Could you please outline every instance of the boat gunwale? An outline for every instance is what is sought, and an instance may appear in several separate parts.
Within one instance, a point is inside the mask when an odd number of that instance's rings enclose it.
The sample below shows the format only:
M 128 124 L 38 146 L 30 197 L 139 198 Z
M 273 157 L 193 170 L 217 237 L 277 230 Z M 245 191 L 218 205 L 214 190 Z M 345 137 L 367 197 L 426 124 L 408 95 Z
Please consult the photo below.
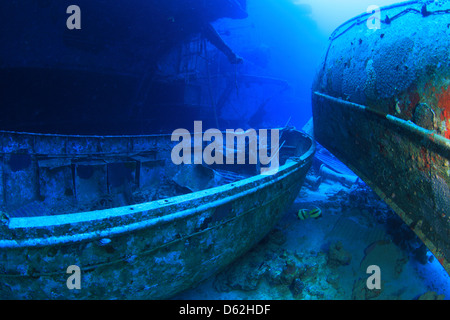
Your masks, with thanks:
M 160 200 L 125 206 L 100 210 L 50 216 L 32 217 L 16 217 L 10 218 L 6 226 L 9 230 L 20 229 L 30 229 L 63 228 L 69 225 L 73 227 L 87 222 L 99 224 L 111 218 L 125 218 L 131 220 L 142 213 L 143 217 L 138 217 L 135 221 L 94 231 L 77 233 L 73 235 L 61 235 L 20 240 L 0 240 L 0 249 L 35 247 L 64 244 L 97 239 L 119 235 L 179 220 L 211 208 L 228 203 L 248 194 L 256 192 L 279 181 L 300 169 L 314 156 L 315 148 L 315 142 L 310 136 L 303 132 L 295 130 L 300 134 L 311 144 L 306 152 L 297 157 L 294 161 L 288 159 L 284 165 L 280 166 L 274 175 L 257 175 L 221 186 Z M 148 213 L 156 209 L 178 205 L 184 202 L 190 203 L 191 207 L 185 210 L 173 212 L 159 217 L 148 217 Z M 205 203 L 197 207 L 194 202 L 219 194 L 229 192 L 234 189 L 239 190 L 221 199 Z M 252 183 L 258 183 L 255 187 L 251 187 L 242 191 L 236 188 L 244 188 Z M 111 215 L 116 210 L 117 214 Z
M 315 91 L 314 94 L 319 97 L 344 105 L 348 107 L 357 109 L 369 112 L 379 117 L 384 118 L 390 123 L 395 125 L 412 133 L 420 136 L 421 138 L 426 139 L 427 143 L 421 143 L 426 146 L 428 143 L 432 143 L 450 152 L 450 140 L 438 134 L 433 130 L 429 130 L 421 127 L 417 125 L 411 121 L 407 121 L 394 116 L 390 114 L 385 114 L 366 106 L 337 98 Z
M 96 138 L 100 139 L 115 138 L 136 138 L 157 137 L 170 136 L 173 134 L 171 133 L 146 134 L 138 135 L 100 135 L 80 134 L 82 135 L 74 134 L 68 134 L 46 133 L 41 133 L 14 131 L 4 130 L 0 130 L 0 134 L 18 135 L 37 136 L 49 137 L 72 138 Z

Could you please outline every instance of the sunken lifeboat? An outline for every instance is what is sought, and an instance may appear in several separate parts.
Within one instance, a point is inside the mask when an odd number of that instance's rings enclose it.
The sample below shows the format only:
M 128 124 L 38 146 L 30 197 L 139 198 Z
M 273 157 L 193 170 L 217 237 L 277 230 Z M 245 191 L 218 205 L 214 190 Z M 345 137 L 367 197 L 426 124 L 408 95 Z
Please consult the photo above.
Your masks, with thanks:
M 428 6 L 421 1 L 409 1 L 363 14 L 343 24 L 331 35 L 328 49 L 319 70 L 313 86 L 313 110 L 315 138 L 351 168 L 384 199 L 429 248 L 448 272 L 450 272 L 450 80 L 450 59 L 447 51 L 450 46 L 450 1 L 440 1 Z

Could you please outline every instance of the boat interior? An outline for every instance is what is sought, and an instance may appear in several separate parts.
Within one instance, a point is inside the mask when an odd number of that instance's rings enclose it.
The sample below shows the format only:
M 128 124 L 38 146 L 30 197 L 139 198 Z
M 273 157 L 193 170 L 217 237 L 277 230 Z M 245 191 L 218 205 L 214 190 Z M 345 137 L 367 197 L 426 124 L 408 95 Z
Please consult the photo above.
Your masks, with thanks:
M 175 165 L 171 159 L 171 154 L 177 142 L 173 142 L 170 135 L 115 137 L 23 135 L 16 134 L 14 138 L 26 140 L 29 144 L 28 149 L 38 151 L 33 153 L 23 148 L 21 152 L 12 152 L 3 155 L 5 164 L 2 174 L 2 201 L 8 217 L 25 217 L 53 215 L 92 211 L 137 204 L 164 199 L 216 187 L 261 174 L 261 163 L 251 164 L 249 139 L 246 139 L 245 154 L 245 164 L 238 164 L 237 148 L 232 150 L 233 158 L 232 164 L 228 164 L 224 156 L 224 164 L 215 163 L 208 165 L 203 160 L 201 164 L 194 164 L 194 155 L 191 153 L 191 164 Z M 311 147 L 311 141 L 305 138 L 303 133 L 287 128 L 280 130 L 279 150 L 264 150 L 270 158 L 278 158 L 280 166 L 284 165 L 289 157 L 299 157 Z M 45 154 L 38 150 L 39 146 L 52 140 L 52 153 Z M 86 148 L 72 153 L 66 146 L 83 144 Z M 203 142 L 203 151 L 212 142 Z M 106 151 L 109 142 L 114 150 Z M 223 153 L 227 154 L 227 147 L 223 146 Z M 58 153 L 54 150 L 64 150 L 64 153 Z M 4 139 L 10 135 L 4 132 Z

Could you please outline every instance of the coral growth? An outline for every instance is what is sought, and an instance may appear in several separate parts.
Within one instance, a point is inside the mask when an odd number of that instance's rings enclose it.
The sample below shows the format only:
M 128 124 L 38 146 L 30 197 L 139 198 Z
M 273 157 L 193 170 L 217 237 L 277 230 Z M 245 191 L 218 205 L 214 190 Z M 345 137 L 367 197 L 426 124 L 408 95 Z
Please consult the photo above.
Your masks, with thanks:
M 286 250 L 277 244 L 272 240 L 279 240 L 276 236 L 277 232 L 273 232 L 270 236 L 263 241 L 248 254 L 234 263 L 225 270 L 217 275 L 214 280 L 213 285 L 216 291 L 221 292 L 229 292 L 234 290 L 249 291 L 257 290 L 263 283 L 285 294 L 290 294 L 293 299 L 323 299 L 325 296 L 325 292 L 336 291 L 337 285 L 337 278 L 332 276 L 329 269 L 326 264 L 326 257 L 324 253 L 303 253 Z
M 340 266 L 349 265 L 351 261 L 351 257 L 352 258 L 350 253 L 344 249 L 342 243 L 339 241 L 330 245 L 329 252 L 328 250 L 327 262 L 329 267 L 335 268 Z

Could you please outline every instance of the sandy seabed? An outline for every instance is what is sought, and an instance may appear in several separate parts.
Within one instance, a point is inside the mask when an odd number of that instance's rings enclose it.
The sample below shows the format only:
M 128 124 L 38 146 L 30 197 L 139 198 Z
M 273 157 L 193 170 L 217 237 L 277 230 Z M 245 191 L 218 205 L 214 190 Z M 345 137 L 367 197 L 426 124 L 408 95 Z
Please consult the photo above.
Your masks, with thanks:
M 399 217 L 364 184 L 358 184 L 348 188 L 340 184 L 325 181 L 314 191 L 304 186 L 293 204 L 271 233 L 256 246 L 223 271 L 201 283 L 197 286 L 174 297 L 181 300 L 339 300 L 361 300 L 378 299 L 385 300 L 450 299 L 450 278 L 443 268 L 412 232 L 402 222 Z M 381 290 L 367 289 L 367 280 L 371 275 L 366 272 L 369 265 L 376 265 L 380 267 Z M 317 207 L 322 210 L 322 216 L 317 219 L 299 220 L 296 215 L 299 209 Z

